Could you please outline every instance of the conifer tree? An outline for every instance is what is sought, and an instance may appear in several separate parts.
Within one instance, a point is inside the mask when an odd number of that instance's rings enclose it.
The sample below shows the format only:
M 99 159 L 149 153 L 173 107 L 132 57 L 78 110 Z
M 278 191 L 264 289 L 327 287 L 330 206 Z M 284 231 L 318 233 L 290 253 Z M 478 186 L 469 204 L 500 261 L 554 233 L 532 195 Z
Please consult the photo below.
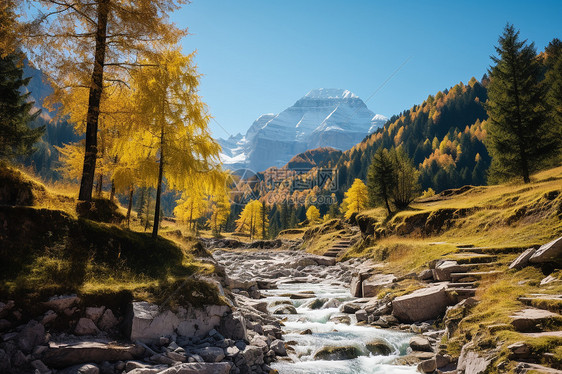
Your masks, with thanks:
M 10 159 L 18 156 L 31 154 L 34 151 L 33 146 L 40 138 L 43 134 L 45 130 L 44 126 L 33 129 L 29 127 L 30 123 L 40 114 L 40 110 L 32 113 L 34 102 L 28 102 L 29 93 L 22 93 L 21 90 L 25 89 L 31 78 L 23 78 L 23 56 L 14 53 L 3 55 L 1 48 L 0 50 L 0 158 L 5 158 Z
M 418 195 L 420 187 L 418 181 L 419 177 L 419 173 L 414 166 L 412 161 L 401 147 L 397 149 L 392 149 L 390 153 L 393 162 L 394 174 L 394 184 L 392 194 L 394 206 L 399 209 L 406 209 L 410 204 Z
M 508 23 L 499 39 L 499 44 L 496 48 L 497 56 L 490 57 L 495 64 L 489 69 L 490 81 L 488 88 L 489 99 L 487 105 L 487 111 L 489 116 L 487 142 L 493 158 L 493 171 L 505 177 L 520 176 L 526 184 L 530 182 L 530 174 L 542 166 L 542 162 L 555 154 L 559 143 L 547 121 L 548 110 L 546 106 L 546 85 L 541 84 L 542 68 L 538 60 L 534 44 L 527 44 L 526 40 L 520 40 L 518 31 Z
M 562 138 L 562 42 L 556 39 L 551 42 L 547 48 L 547 52 L 549 56 L 547 59 L 547 66 L 548 68 L 545 79 L 548 86 L 547 100 L 551 110 L 551 114 L 550 119 L 555 130 L 557 139 Z
M 267 216 L 264 217 L 263 211 L 264 207 L 260 201 L 256 200 L 251 200 L 244 208 L 240 214 L 240 217 L 236 221 L 236 231 L 249 234 L 251 240 L 260 232 L 262 235 L 262 239 L 266 239 L 263 235 L 269 224 Z
M 394 177 L 395 173 L 394 165 L 388 151 L 381 147 L 376 151 L 368 171 L 368 186 L 369 202 L 371 206 L 375 206 L 382 202 L 385 206 L 390 216 L 392 212 L 389 204 L 395 179 Z

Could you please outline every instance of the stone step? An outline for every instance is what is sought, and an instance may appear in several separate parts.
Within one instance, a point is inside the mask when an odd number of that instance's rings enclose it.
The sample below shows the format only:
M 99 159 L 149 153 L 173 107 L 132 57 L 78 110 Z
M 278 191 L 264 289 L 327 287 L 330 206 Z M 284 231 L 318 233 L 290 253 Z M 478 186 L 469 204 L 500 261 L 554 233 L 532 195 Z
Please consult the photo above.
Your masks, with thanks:
M 556 313 L 562 314 L 562 295 L 533 294 L 526 297 L 521 297 L 517 299 L 526 305 Z
M 458 294 L 474 296 L 476 292 L 476 289 L 470 288 L 447 288 L 446 291 L 449 292 L 455 292 Z
M 330 257 L 334 258 L 338 257 L 339 253 L 335 253 L 331 252 L 333 253 L 325 253 L 324 256 L 326 257 Z
M 456 283 L 451 283 L 452 286 L 453 284 L 455 288 L 477 288 L 478 286 L 478 282 L 454 282 Z
M 501 254 L 520 253 L 532 246 L 509 246 L 507 247 L 458 247 L 458 252 L 463 253 L 470 252 L 480 254 Z
M 489 271 L 485 272 L 475 272 L 455 273 L 451 273 L 451 279 L 453 283 L 457 282 L 466 278 L 471 279 L 480 279 L 484 276 L 498 274 L 502 272 L 500 271 Z M 467 280 L 464 281 L 467 282 Z
M 490 255 L 467 252 L 457 255 L 459 256 L 451 256 L 451 260 L 457 261 L 458 264 L 487 263 L 491 263 L 497 261 L 498 256 L 494 255 Z

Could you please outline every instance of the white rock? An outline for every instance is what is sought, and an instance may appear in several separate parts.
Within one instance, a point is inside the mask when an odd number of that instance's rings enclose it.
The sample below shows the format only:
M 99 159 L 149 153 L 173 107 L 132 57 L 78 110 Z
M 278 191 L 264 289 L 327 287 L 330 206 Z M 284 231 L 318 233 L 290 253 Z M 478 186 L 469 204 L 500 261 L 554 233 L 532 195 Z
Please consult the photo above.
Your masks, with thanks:
M 529 259 L 529 263 L 545 263 L 552 262 L 562 265 L 562 237 L 561 237 L 541 246 Z
M 392 301 L 393 315 L 403 322 L 420 322 L 437 318 L 444 313 L 449 302 L 445 290 L 446 286 L 442 284 L 419 289 L 409 294 L 397 297 Z

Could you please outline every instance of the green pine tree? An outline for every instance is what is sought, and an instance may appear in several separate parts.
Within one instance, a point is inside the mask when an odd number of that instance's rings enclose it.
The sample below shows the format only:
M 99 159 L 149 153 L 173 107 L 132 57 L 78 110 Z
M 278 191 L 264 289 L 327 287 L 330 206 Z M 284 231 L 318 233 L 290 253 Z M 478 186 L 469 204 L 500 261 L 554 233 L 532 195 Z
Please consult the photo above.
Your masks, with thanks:
M 367 177 L 368 181 L 367 186 L 368 186 L 369 200 L 371 206 L 375 206 L 383 202 L 390 216 L 392 213 L 389 202 L 391 196 L 394 183 L 395 168 L 391 158 L 390 158 L 388 150 L 381 147 L 376 150 L 376 152 L 369 167 Z
M 559 139 L 562 137 L 562 42 L 555 38 L 546 49 L 548 54 L 546 63 L 548 70 L 547 70 L 545 79 L 548 86 L 547 100 L 551 110 L 551 118 L 556 134 L 557 132 L 556 138 Z
M 487 106 L 487 111 L 489 116 L 487 144 L 494 160 L 492 169 L 504 177 L 520 176 L 526 184 L 530 182 L 530 173 L 541 168 L 545 159 L 552 157 L 557 151 L 559 139 L 554 138 L 552 130 L 547 121 L 548 110 L 546 106 L 546 85 L 541 83 L 542 67 L 538 60 L 534 44 L 527 44 L 526 40 L 520 41 L 518 32 L 512 25 L 508 24 L 499 39 L 499 44 L 496 48 L 497 56 L 491 57 L 495 65 L 489 69 L 490 81 L 488 88 L 489 99 Z
M 34 103 L 28 100 L 30 93 L 22 93 L 29 82 L 30 78 L 23 78 L 23 57 L 19 54 L 9 54 L 0 58 L 0 158 L 11 159 L 18 156 L 29 155 L 34 151 L 33 146 L 43 134 L 45 130 L 44 126 L 33 129 L 29 127 L 29 124 L 36 119 L 40 112 L 31 113 Z M 4 54 L 0 49 L 0 56 Z

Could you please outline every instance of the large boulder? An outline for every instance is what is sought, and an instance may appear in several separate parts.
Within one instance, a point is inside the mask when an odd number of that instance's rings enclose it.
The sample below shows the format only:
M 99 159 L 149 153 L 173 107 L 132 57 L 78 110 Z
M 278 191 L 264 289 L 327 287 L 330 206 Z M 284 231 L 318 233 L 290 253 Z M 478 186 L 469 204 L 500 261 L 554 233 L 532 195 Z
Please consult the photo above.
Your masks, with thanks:
M 540 309 L 528 308 L 518 312 L 511 316 L 511 323 L 516 331 L 525 332 L 540 330 L 542 326 L 547 324 L 553 320 L 557 320 L 562 321 L 562 316 L 556 313 L 555 313 Z
M 480 374 L 485 373 L 490 366 L 493 360 L 493 357 L 487 356 L 480 356 L 476 351 L 475 353 L 474 348 L 470 343 L 463 346 L 458 362 L 457 368 L 461 373 L 468 374 Z
M 145 343 L 150 343 L 158 341 L 161 336 L 171 335 L 175 333 L 180 336 L 191 337 L 203 337 L 207 335 L 209 331 L 219 326 L 223 318 L 229 309 L 227 306 L 212 305 L 201 308 L 191 308 L 186 309 L 181 306 L 176 313 L 169 310 L 165 310 L 161 311 L 157 305 L 146 302 L 133 302 L 127 323 L 130 330 L 129 336 L 132 341 L 138 340 Z
M 436 264 L 435 268 L 432 271 L 433 279 L 437 281 L 451 281 L 451 273 L 461 272 L 465 269 L 463 266 L 458 264 L 457 261 L 447 260 L 446 261 L 442 261 Z
M 339 347 L 327 346 L 321 348 L 314 353 L 314 360 L 327 360 L 331 361 L 338 360 L 348 360 L 356 358 L 362 355 L 361 351 L 358 347 L 354 346 L 345 346 Z
M 520 269 L 528 265 L 530 259 L 532 255 L 533 256 L 536 251 L 536 248 L 531 247 L 526 250 L 522 253 L 510 264 L 509 269 Z
M 433 352 L 433 350 L 429 341 L 427 338 L 420 336 L 415 336 L 410 339 L 409 345 L 413 351 Z
M 444 313 L 449 302 L 445 289 L 446 285 L 436 285 L 417 290 L 409 294 L 397 297 L 392 301 L 393 315 L 401 321 L 407 323 L 420 322 L 437 318 Z
M 396 282 L 397 278 L 392 274 L 375 274 L 366 279 L 362 281 L 362 297 L 366 298 L 375 297 L 379 293 L 381 289 L 390 285 L 395 282 Z
M 127 361 L 142 357 L 144 353 L 144 348 L 136 345 L 129 345 L 107 344 L 95 342 L 80 342 L 75 344 L 49 343 L 49 349 L 44 353 L 43 360 L 47 365 L 56 368 L 62 368 L 78 364 L 95 362 L 100 363 L 104 361 Z
M 222 318 L 221 318 L 219 327 L 217 329 L 224 337 L 236 340 L 248 340 L 247 336 L 246 323 L 244 318 L 238 311 L 233 313 L 228 313 Z
M 534 264 L 549 263 L 555 263 L 558 265 L 562 265 L 562 236 L 548 243 L 543 245 L 529 258 L 529 262 Z
M 159 372 L 162 374 L 227 374 L 231 371 L 232 364 L 228 362 L 221 362 L 219 363 L 185 363 L 174 366 Z
M 376 339 L 366 343 L 366 347 L 369 352 L 370 352 L 374 355 L 381 355 L 385 356 L 390 355 L 393 351 L 394 349 L 385 341 L 381 339 Z

